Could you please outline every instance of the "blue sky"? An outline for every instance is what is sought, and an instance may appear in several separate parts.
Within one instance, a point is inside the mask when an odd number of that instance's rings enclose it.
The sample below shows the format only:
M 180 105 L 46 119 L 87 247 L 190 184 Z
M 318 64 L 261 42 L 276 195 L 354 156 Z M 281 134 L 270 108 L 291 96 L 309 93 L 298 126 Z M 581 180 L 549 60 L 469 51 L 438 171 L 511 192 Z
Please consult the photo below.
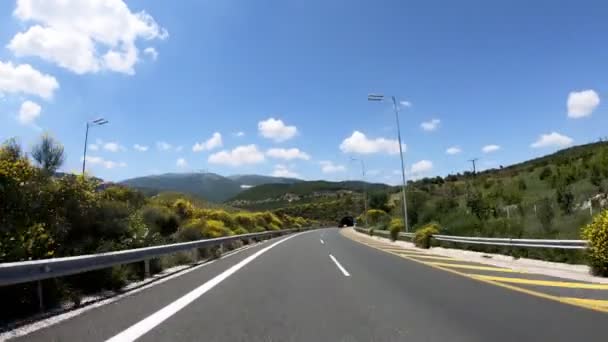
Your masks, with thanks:
M 374 92 L 397 96 L 401 104 L 401 124 L 408 178 L 441 175 L 470 169 L 468 159 L 478 157 L 480 168 L 497 167 L 544 155 L 562 147 L 594 141 L 607 134 L 608 121 L 603 97 L 608 89 L 608 47 L 604 43 L 608 30 L 608 4 L 604 1 L 313 1 L 140 1 L 102 0 L 86 1 L 25 0 L 0 2 L 0 140 L 17 136 L 27 149 L 42 132 L 48 131 L 65 145 L 67 160 L 63 170 L 76 172 L 81 166 L 86 121 L 102 116 L 111 123 L 90 130 L 88 171 L 109 181 L 156 173 L 206 170 L 226 175 L 248 173 L 290 175 L 308 179 L 358 179 L 361 167 L 349 159 L 353 156 L 365 160 L 369 180 L 398 183 L 399 162 L 394 116 L 390 102 L 367 102 L 367 93 Z M 148 148 L 139 152 L 134 146 Z

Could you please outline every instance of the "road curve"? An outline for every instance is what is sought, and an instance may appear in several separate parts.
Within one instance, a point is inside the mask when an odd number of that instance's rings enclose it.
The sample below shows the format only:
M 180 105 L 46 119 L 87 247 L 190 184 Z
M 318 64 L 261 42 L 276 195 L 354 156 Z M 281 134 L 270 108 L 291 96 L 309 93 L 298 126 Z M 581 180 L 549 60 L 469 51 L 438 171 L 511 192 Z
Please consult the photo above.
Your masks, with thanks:
M 17 339 L 24 341 L 105 341 L 113 337 L 119 340 L 128 340 L 126 333 L 136 331 L 139 341 L 463 341 L 606 341 L 605 328 L 608 323 L 608 314 L 593 311 L 540 298 L 456 275 L 368 247 L 342 236 L 336 228 L 307 232 L 269 241 L 127 297 Z

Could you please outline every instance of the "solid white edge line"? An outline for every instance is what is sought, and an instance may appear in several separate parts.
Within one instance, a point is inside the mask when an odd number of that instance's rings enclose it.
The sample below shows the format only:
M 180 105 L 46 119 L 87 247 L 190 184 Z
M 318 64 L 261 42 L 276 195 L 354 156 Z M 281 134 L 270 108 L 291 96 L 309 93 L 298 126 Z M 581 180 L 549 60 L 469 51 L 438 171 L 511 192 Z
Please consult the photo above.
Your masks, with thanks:
M 324 240 L 322 239 L 320 239 L 320 243 L 323 244 L 324 244 Z
M 204 261 L 194 266 L 180 265 L 163 270 L 161 273 L 143 281 L 133 283 L 129 284 L 124 288 L 125 292 L 102 299 L 97 302 L 88 304 L 86 302 L 83 307 L 69 311 L 27 324 L 6 332 L 0 333 L 0 341 L 25 336 L 36 331 L 47 328 L 79 315 L 83 313 L 111 303 L 116 302 L 124 298 L 145 290 L 212 264 L 217 261 L 232 256 L 249 249 L 263 244 L 268 241 L 265 240 L 256 244 L 248 245 L 222 255 L 219 259 Z
M 335 263 L 338 268 L 344 275 L 344 276 L 349 277 L 350 275 L 350 274 L 337 260 L 332 254 L 329 254 L 329 256 L 334 263 Z
M 299 233 L 294 235 L 289 236 L 266 247 L 239 262 L 205 283 L 183 296 L 130 327 L 105 341 L 108 342 L 133 341 L 145 334 L 182 309 L 194 301 L 217 285 L 243 267 L 267 251 L 281 243 L 299 235 L 303 233 Z

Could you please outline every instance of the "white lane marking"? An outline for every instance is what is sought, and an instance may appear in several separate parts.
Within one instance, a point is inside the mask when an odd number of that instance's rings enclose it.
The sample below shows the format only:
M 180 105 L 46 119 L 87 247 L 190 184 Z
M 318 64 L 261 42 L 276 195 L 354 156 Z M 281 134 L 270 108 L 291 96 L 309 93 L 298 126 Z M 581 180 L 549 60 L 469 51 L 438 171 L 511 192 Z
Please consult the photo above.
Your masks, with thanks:
M 259 251 L 244 259 L 210 280 L 175 301 L 121 332 L 106 341 L 107 342 L 134 341 L 194 301 L 217 285 L 243 267 L 267 251 L 281 243 L 301 234 L 301 233 L 289 236 Z
M 143 281 L 129 284 L 122 290 L 126 291 L 118 295 L 113 295 L 94 303 L 89 304 L 85 303 L 83 307 L 76 309 L 22 326 L 17 328 L 0 334 L 0 341 L 4 341 L 10 338 L 15 338 L 27 335 L 41 329 L 50 327 L 71 318 L 96 308 L 112 303 L 116 302 L 126 297 L 163 283 L 212 264 L 217 261 L 237 254 L 250 248 L 264 244 L 267 240 L 261 242 L 243 247 L 222 255 L 219 259 L 204 261 L 195 266 L 182 265 L 163 270 L 160 274 L 155 275 Z
M 350 275 L 350 274 L 337 260 L 332 254 L 329 254 L 329 256 L 331 259 L 336 265 L 339 269 L 344 275 L 344 276 L 349 277 Z
M 322 239 L 320 239 L 320 243 L 323 244 L 324 244 L 324 240 Z

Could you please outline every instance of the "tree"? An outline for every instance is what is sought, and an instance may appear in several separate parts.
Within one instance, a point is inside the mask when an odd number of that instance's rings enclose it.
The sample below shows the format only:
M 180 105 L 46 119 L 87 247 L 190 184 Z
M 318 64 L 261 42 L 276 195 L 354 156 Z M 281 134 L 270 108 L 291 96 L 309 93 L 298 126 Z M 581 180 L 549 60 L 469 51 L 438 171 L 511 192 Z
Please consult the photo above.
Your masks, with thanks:
M 386 211 L 388 211 L 387 205 L 388 199 L 388 194 L 385 192 L 374 192 L 370 194 L 369 195 L 369 208 L 372 209 L 376 209 Z
M 590 182 L 594 185 L 600 188 L 602 180 L 601 170 L 600 166 L 596 163 L 595 163 L 591 166 L 590 177 Z
M 467 194 L 466 199 L 466 206 L 470 209 L 472 213 L 480 219 L 486 219 L 488 211 L 488 206 L 483 197 L 481 193 L 473 189 Z
M 549 198 L 543 198 L 540 202 L 537 207 L 537 216 L 542 226 L 544 231 L 548 234 L 552 233 L 552 223 L 555 216 L 554 210 L 551 205 L 551 202 Z
M 64 162 L 64 147 L 48 134 L 43 134 L 39 143 L 34 146 L 31 153 L 32 157 L 40 167 L 48 174 L 53 174 Z
M 24 157 L 22 149 L 15 138 L 12 138 L 5 141 L 2 145 L 0 149 L 0 159 L 6 160 L 14 162 Z
M 551 167 L 547 166 L 543 168 L 543 169 L 539 175 L 539 179 L 542 180 L 549 179 L 553 174 Z
M 574 205 L 574 196 L 570 189 L 564 186 L 559 186 L 556 191 L 556 195 L 558 204 L 559 204 L 560 208 L 564 214 L 568 215 L 572 213 Z

